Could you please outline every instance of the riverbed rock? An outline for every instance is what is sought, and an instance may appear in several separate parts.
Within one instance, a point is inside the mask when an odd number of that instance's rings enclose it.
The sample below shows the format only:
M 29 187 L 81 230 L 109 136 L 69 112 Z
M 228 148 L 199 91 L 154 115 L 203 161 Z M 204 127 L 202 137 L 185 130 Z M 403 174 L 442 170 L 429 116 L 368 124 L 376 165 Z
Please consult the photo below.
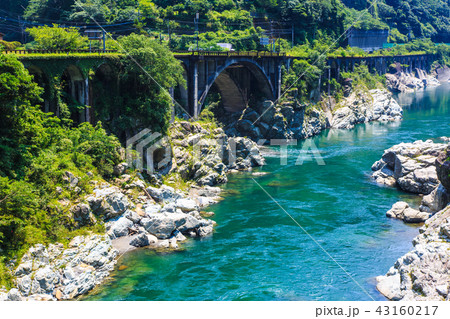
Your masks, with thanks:
M 137 212 L 131 210 L 127 210 L 123 216 L 129 219 L 132 223 L 137 224 L 139 223 L 142 218 Z
M 14 288 L 7 293 L 6 300 L 9 301 L 22 301 L 23 299 L 23 298 L 18 289 Z
M 72 172 L 68 171 L 65 171 L 62 177 L 63 180 L 67 183 L 70 188 L 72 188 L 76 187 L 79 181 L 79 178 L 75 176 Z
M 413 242 L 414 248 L 409 252 L 397 260 L 385 276 L 381 276 L 377 277 L 377 289 L 388 298 L 392 300 L 443 300 L 448 297 L 450 282 L 450 205 L 434 215 L 426 221 L 423 227 L 419 229 L 420 234 L 414 238 Z
M 124 175 L 129 166 L 126 162 L 122 162 L 124 163 L 120 163 L 113 168 L 113 171 L 114 175 L 119 176 Z
M 224 132 L 222 128 L 212 128 L 206 123 L 203 128 L 199 123 L 191 124 L 183 121 L 174 123 L 170 130 L 170 136 L 174 145 L 171 172 L 177 172 L 184 180 L 193 180 L 197 185 L 204 186 L 212 186 L 225 183 L 227 180 L 227 172 L 232 169 L 246 169 L 264 164 L 264 159 L 259 153 L 259 149 L 255 143 L 248 138 L 243 137 L 229 138 Z M 235 127 L 239 127 L 244 131 L 254 137 L 259 134 L 259 128 L 250 120 L 257 121 L 257 113 L 251 109 L 246 109 L 243 114 L 243 118 L 236 118 Z M 244 148 L 248 148 L 249 153 L 244 157 L 238 153 L 245 152 Z M 157 201 L 160 202 L 159 194 L 154 194 Z
M 440 85 L 440 82 L 436 79 L 434 75 L 428 75 L 425 70 L 419 69 L 415 69 L 414 72 L 405 72 L 399 64 L 398 67 L 398 71 L 394 74 L 387 73 L 385 76 L 386 78 L 386 84 L 387 88 L 393 92 L 399 92 L 408 93 L 423 89 L 426 87 L 434 87 Z
M 66 250 L 62 244 L 54 244 L 47 247 L 39 244 L 32 247 L 25 254 L 15 272 L 17 288 L 12 289 L 8 292 L 7 300 L 65 300 L 73 298 L 87 292 L 106 278 L 113 269 L 118 252 L 112 248 L 111 241 L 108 236 L 92 235 L 87 237 L 83 236 L 74 237 Z M 33 265 L 31 272 L 29 263 Z
M 437 187 L 439 182 L 437 177 L 435 161 L 440 152 L 446 148 L 446 144 L 436 143 L 430 140 L 424 141 L 419 140 L 412 143 L 401 143 L 385 150 L 383 155 L 380 161 L 375 162 L 371 169 L 375 172 L 371 175 L 377 183 L 388 185 L 396 185 L 404 191 L 420 194 L 429 194 Z
M 141 223 L 145 230 L 159 239 L 169 239 L 176 230 L 180 231 L 182 233 L 188 233 L 191 231 L 197 231 L 199 227 L 212 225 L 212 221 L 199 218 L 199 219 L 189 214 L 181 213 L 159 213 L 157 214 L 149 215 L 141 220 Z
M 88 225 L 92 225 L 96 223 L 96 219 L 94 215 L 91 210 L 90 206 L 86 204 L 82 203 L 80 204 L 74 205 L 70 210 L 71 213 L 73 217 L 73 219 L 78 228 L 79 227 L 80 227 Z
M 47 294 L 52 293 L 55 288 L 55 285 L 59 283 L 60 278 L 56 272 L 49 266 L 45 266 L 44 268 L 41 268 L 35 272 L 33 280 L 31 286 L 31 294 Z
M 144 233 L 141 233 L 131 240 L 129 244 L 132 246 L 139 247 L 144 247 L 150 245 L 149 235 Z
M 404 213 L 405 209 L 409 208 L 409 205 L 405 202 L 401 201 L 394 203 L 392 207 L 386 214 L 387 217 L 395 218 L 404 220 L 403 219 L 404 217 Z
M 395 274 L 388 276 L 379 276 L 376 278 L 377 282 L 377 289 L 387 298 L 391 300 L 399 300 L 403 297 L 402 296 L 400 288 L 400 283 L 401 281 L 400 274 L 396 273 Z
M 146 190 L 155 201 L 162 203 L 166 203 L 173 202 L 178 199 L 182 196 L 173 189 L 175 188 L 166 185 L 162 185 L 160 188 L 150 187 L 149 186 Z
M 421 212 L 410 207 L 406 202 L 402 201 L 395 203 L 392 207 L 386 214 L 387 217 L 395 218 L 400 219 L 407 223 L 419 223 L 423 222 L 429 218 L 430 214 L 425 212 Z
M 427 220 L 430 216 L 430 214 L 411 208 L 406 208 L 403 213 L 404 217 L 403 220 L 407 223 L 421 223 Z
M 393 98 L 391 93 L 386 90 L 378 89 L 367 92 L 360 90 L 352 93 L 346 98 L 341 101 L 334 112 L 333 118 L 331 122 L 331 127 L 341 129 L 352 129 L 356 124 L 374 121 L 397 121 L 402 119 L 403 115 L 403 111 L 400 105 Z
M 106 220 L 122 215 L 127 209 L 135 207 L 134 206 L 125 194 L 117 187 L 113 187 L 99 188 L 94 189 L 94 195 L 87 198 L 90 207 L 94 214 L 101 216 Z
M 160 214 L 156 214 L 147 216 L 147 217 L 142 219 L 141 222 L 142 226 L 144 227 L 146 231 L 160 239 L 166 239 L 170 237 L 173 232 L 176 228 L 175 220 L 169 216 L 173 214 L 162 213 Z
M 175 204 L 176 208 L 180 208 L 185 213 L 193 211 L 198 209 L 198 205 L 196 203 L 193 199 L 183 198 L 185 199 L 178 199 Z
M 197 235 L 200 237 L 205 237 L 213 233 L 213 225 L 206 225 L 208 226 L 203 226 L 199 227 L 197 231 Z
M 124 216 L 122 216 L 116 221 L 111 222 L 113 223 L 111 227 L 108 232 L 108 233 L 112 239 L 117 238 L 128 235 L 129 233 L 130 228 L 134 225 L 133 221 Z

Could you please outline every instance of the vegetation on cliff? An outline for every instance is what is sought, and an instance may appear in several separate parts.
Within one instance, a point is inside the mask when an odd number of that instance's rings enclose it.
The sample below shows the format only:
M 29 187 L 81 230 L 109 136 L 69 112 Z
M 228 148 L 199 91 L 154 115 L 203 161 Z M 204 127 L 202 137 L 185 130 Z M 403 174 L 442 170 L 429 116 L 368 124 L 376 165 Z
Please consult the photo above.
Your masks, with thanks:
M 35 243 L 46 243 L 57 240 L 64 242 L 74 235 L 68 210 L 62 203 L 91 191 L 87 172 L 100 179 L 111 175 L 113 166 L 120 161 L 120 144 L 116 137 L 107 134 L 102 128 L 99 122 L 95 127 L 86 122 L 77 127 L 66 126 L 56 117 L 42 112 L 37 104 L 40 99 L 41 90 L 24 67 L 15 57 L 8 55 L 0 55 L 0 228 L 0 265 L 7 256 L 9 260 Z M 76 187 L 69 187 L 67 171 L 77 176 L 79 180 Z M 0 285 L 6 285 L 8 278 L 4 265 L 0 266 Z

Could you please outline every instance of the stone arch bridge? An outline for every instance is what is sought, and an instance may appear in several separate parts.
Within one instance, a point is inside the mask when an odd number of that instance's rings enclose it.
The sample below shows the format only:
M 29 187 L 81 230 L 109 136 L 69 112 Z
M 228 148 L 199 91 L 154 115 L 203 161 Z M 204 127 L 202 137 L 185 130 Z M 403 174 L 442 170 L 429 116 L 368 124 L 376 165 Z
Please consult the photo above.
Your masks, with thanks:
M 213 88 L 220 93 L 225 110 L 233 112 L 244 109 L 252 95 L 256 94 L 265 99 L 275 100 L 281 95 L 282 67 L 289 69 L 292 60 L 297 58 L 283 54 L 264 52 L 204 52 L 181 52 L 175 53 L 175 57 L 181 61 L 184 68 L 184 75 L 187 84 L 186 88 L 181 87 L 170 90 L 176 101 L 194 118 L 199 115 L 208 94 Z M 57 90 L 59 90 L 66 102 L 70 101 L 72 105 L 79 105 L 77 112 L 72 112 L 72 119 L 76 122 L 95 121 L 95 113 L 93 109 L 85 106 L 95 106 L 95 101 L 98 97 L 95 91 L 95 84 L 110 83 L 118 85 L 118 77 L 117 56 L 99 54 L 83 55 L 72 53 L 41 56 L 19 52 L 21 61 L 34 77 L 38 84 L 44 88 L 44 97 L 43 110 L 51 111 L 58 115 L 60 111 Z M 328 68 L 323 76 L 329 79 L 334 78 L 339 80 L 342 71 L 352 71 L 357 64 L 364 62 L 368 65 L 370 71 L 382 74 L 387 72 L 391 64 L 397 62 L 405 66 L 407 72 L 413 72 L 417 68 L 428 70 L 435 59 L 433 55 L 406 55 L 400 56 L 340 57 L 327 59 Z

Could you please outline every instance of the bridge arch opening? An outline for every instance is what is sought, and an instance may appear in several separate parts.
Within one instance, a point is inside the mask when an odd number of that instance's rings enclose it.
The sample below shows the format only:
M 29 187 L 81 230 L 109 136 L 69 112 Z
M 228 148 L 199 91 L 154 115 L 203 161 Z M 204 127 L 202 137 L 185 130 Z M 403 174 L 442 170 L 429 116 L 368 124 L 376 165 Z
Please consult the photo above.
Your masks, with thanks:
M 249 105 L 255 105 L 267 99 L 273 100 L 275 96 L 274 90 L 270 82 L 269 77 L 259 65 L 255 61 L 233 61 L 216 72 L 213 76 L 209 78 L 209 82 L 200 98 L 200 112 L 212 102 L 211 99 L 214 95 L 220 95 L 220 107 L 218 111 L 224 115 L 228 115 L 240 113 Z
M 89 105 L 88 83 L 88 79 L 85 79 L 80 69 L 74 65 L 68 65 L 63 72 L 61 78 L 61 88 L 62 100 L 67 105 L 70 112 L 70 117 L 76 125 L 77 124 L 89 120 L 86 105 Z
M 107 63 L 103 63 L 96 68 L 94 73 L 89 82 L 89 93 L 88 98 L 91 106 L 88 110 L 89 117 L 91 122 L 94 123 L 97 119 L 102 121 L 104 126 L 107 126 L 118 116 L 119 108 L 118 104 L 120 97 L 118 81 L 118 75 L 114 67 Z M 114 128 L 110 127 L 111 131 Z
M 32 66 L 27 67 L 29 74 L 33 76 L 33 81 L 39 85 L 40 87 L 44 89 L 44 91 L 41 97 L 42 97 L 43 101 L 41 104 L 41 109 L 45 112 L 55 112 L 55 106 L 50 103 L 51 99 L 50 92 L 50 83 L 48 78 L 44 71 L 40 68 L 36 66 L 32 65 Z

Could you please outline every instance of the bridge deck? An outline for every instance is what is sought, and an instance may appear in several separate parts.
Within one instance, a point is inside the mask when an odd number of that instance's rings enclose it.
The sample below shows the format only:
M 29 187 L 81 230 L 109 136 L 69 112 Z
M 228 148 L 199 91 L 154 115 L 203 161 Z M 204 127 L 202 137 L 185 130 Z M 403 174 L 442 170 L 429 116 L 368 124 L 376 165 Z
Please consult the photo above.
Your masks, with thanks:
M 306 59 L 306 57 L 302 57 L 290 55 L 285 52 L 277 53 L 279 52 L 259 51 L 173 51 L 175 58 L 196 57 L 252 57 L 279 58 L 302 59 Z M 121 55 L 120 52 L 113 50 L 6 50 L 2 52 L 7 54 L 28 55 L 46 55 L 51 54 L 58 55 L 81 54 L 88 56 L 94 55 L 97 56 L 112 54 Z M 355 56 L 329 56 L 328 59 L 357 59 L 361 60 L 371 58 L 391 58 L 412 57 L 416 57 L 430 55 L 425 53 L 421 54 L 416 54 L 393 55 L 377 55 Z

